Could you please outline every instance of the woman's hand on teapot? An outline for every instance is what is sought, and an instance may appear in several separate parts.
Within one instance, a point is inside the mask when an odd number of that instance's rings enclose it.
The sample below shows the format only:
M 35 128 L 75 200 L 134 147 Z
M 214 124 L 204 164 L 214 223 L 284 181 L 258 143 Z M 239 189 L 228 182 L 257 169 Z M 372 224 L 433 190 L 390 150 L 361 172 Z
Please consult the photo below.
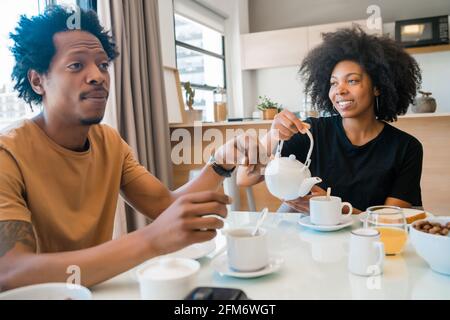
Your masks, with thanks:
M 310 209 L 309 208 L 309 202 L 310 198 L 317 196 L 323 196 L 327 194 L 325 190 L 321 188 L 316 185 L 314 185 L 311 190 L 311 194 L 303 197 L 299 197 L 299 198 L 289 201 L 285 201 L 286 204 L 292 208 L 300 212 L 307 213 L 309 213 Z
M 306 129 L 310 129 L 310 124 L 303 122 L 299 119 L 291 112 L 285 109 L 276 115 L 272 123 L 271 129 L 272 135 L 278 135 L 277 140 L 288 140 L 295 134 L 299 132 L 303 134 L 306 133 Z

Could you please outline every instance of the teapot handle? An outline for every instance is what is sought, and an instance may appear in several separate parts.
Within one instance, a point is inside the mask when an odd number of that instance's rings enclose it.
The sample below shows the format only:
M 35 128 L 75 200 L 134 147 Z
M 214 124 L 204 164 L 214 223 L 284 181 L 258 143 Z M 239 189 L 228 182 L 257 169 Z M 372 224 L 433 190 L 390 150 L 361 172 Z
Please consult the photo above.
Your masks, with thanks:
M 314 144 L 313 136 L 309 130 L 310 129 L 306 129 L 306 133 L 308 136 L 310 140 L 310 146 L 305 162 L 305 166 L 308 168 L 311 162 L 310 158 L 311 156 Z M 280 140 L 278 144 L 275 155 L 277 158 L 281 157 L 281 153 L 283 146 L 284 140 Z
M 306 133 L 308 136 L 310 140 L 310 147 L 308 152 L 307 155 L 305 162 L 305 166 L 308 168 L 311 162 L 311 156 L 314 145 L 314 142 L 313 137 L 309 129 L 306 129 Z
M 277 158 L 281 157 L 281 153 L 283 146 L 284 140 L 281 140 L 280 142 L 279 140 L 276 151 L 275 156 Z

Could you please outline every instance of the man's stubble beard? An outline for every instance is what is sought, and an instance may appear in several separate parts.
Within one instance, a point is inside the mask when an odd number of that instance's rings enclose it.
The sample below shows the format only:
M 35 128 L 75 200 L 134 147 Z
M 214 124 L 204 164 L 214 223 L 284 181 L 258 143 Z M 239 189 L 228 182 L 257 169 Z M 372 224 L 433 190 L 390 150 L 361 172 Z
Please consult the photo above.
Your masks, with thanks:
M 94 125 L 98 124 L 102 121 L 103 117 L 103 116 L 101 117 L 92 118 L 84 119 L 80 119 L 80 124 L 86 126 Z

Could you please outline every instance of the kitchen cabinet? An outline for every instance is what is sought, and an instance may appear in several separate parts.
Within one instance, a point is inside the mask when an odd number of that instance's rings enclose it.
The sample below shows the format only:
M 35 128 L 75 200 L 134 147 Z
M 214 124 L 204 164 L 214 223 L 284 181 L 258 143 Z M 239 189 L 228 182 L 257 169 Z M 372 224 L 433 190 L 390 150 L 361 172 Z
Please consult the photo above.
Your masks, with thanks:
M 308 32 L 308 44 L 309 50 L 319 45 L 322 41 L 322 33 L 333 32 L 337 31 L 338 29 L 345 28 L 350 28 L 354 25 L 357 25 L 363 29 L 366 33 L 371 34 L 381 34 L 382 30 L 373 29 L 373 30 L 368 29 L 366 24 L 366 20 L 357 20 L 353 21 L 327 24 L 312 26 L 307 26 Z
M 285 66 L 299 65 L 308 50 L 308 36 L 306 26 L 300 28 L 296 28 L 272 31 L 246 34 L 241 35 L 241 49 L 242 69 L 247 70 Z
M 343 22 L 337 23 L 327 24 L 312 26 L 307 27 L 308 31 L 308 43 L 309 49 L 311 49 L 322 43 L 322 33 L 332 32 L 342 28 L 347 28 L 352 26 L 352 22 L 351 21 L 349 22 Z
M 381 33 L 381 30 L 369 30 L 366 26 L 366 20 L 359 20 L 343 22 L 278 30 L 264 32 L 250 33 L 241 35 L 241 50 L 242 70 L 249 70 L 294 66 L 298 66 L 309 51 L 322 42 L 321 34 L 325 32 L 332 32 L 342 28 L 350 27 L 354 24 L 358 24 L 364 30 L 369 33 Z

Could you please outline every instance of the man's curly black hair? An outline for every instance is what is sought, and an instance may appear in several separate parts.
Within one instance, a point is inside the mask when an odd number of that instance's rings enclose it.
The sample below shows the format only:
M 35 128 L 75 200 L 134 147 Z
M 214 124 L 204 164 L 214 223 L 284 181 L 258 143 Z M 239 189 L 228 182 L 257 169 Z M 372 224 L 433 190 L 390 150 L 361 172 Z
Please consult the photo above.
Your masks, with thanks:
M 70 30 L 67 25 L 68 19 L 76 12 L 61 6 L 49 6 L 43 14 L 29 18 L 24 15 L 21 16 L 14 33 L 10 33 L 10 37 L 14 42 L 11 51 L 15 59 L 15 63 L 12 74 L 12 78 L 15 83 L 14 89 L 18 91 L 19 97 L 23 99 L 31 105 L 31 103 L 42 104 L 42 97 L 33 91 L 28 79 L 28 71 L 32 69 L 43 75 L 47 73 L 52 59 L 56 51 L 53 41 L 53 37 L 56 33 Z M 88 32 L 98 38 L 102 45 L 108 57 L 111 61 L 115 59 L 118 54 L 113 40 L 100 24 L 97 14 L 93 11 L 80 10 L 80 30 Z
M 330 78 L 333 70 L 337 63 L 344 60 L 350 60 L 359 64 L 369 75 L 374 86 L 380 90 L 379 103 L 379 111 L 375 110 L 377 119 L 391 122 L 397 120 L 397 115 L 405 114 L 416 95 L 416 90 L 420 88 L 421 80 L 421 71 L 416 61 L 396 42 L 384 36 L 381 37 L 367 34 L 359 27 L 352 28 L 341 29 L 336 32 L 323 34 L 323 43 L 310 51 L 302 63 L 299 72 L 305 82 L 305 92 L 311 96 L 312 103 L 321 111 L 325 111 L 331 114 L 336 114 L 328 95 L 330 87 Z

